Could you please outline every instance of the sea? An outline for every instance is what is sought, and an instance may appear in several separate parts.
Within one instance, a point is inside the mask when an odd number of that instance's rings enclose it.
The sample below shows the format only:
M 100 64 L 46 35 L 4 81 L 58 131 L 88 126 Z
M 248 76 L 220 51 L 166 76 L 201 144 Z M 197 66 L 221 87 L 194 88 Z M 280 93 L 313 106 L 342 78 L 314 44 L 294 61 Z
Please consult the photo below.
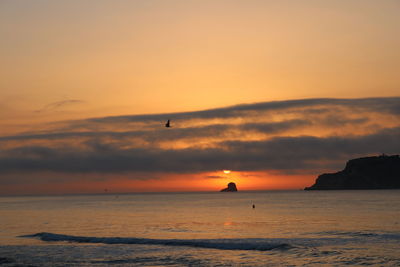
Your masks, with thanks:
M 7 266 L 400 266 L 400 190 L 318 191 L 299 191 L 270 191 L 248 192 L 147 193 L 49 196 L 30 196 L 0 197 L 0 266 Z

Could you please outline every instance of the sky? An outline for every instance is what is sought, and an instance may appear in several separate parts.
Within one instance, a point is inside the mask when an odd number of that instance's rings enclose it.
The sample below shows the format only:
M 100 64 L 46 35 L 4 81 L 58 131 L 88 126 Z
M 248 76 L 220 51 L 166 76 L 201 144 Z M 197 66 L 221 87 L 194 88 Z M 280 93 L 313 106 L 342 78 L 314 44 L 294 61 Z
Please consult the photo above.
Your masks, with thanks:
M 396 0 L 373 0 L 227 1 L 219 0 L 207 1 L 148 0 L 144 1 L 2 0 L 0 8 L 0 194 L 44 194 L 116 192 L 177 191 L 214 191 L 223 188 L 230 181 L 236 182 L 239 190 L 298 189 L 311 185 L 320 173 L 342 170 L 347 160 L 356 157 L 385 154 L 400 154 L 400 52 L 400 2 Z M 164 128 L 166 119 L 171 119 L 171 128 Z

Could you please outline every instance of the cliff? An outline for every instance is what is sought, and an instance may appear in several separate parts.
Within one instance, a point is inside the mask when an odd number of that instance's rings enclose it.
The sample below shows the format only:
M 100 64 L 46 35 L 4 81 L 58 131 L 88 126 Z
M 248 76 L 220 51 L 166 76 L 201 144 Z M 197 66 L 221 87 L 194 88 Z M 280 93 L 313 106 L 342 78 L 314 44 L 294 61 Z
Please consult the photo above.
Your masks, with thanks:
M 344 170 L 334 173 L 329 173 L 318 176 L 314 185 L 305 188 L 305 190 L 334 190 L 357 189 L 400 189 L 400 159 L 399 155 L 388 156 L 382 155 L 383 156 L 371 157 L 367 157 L 355 159 L 348 161 Z

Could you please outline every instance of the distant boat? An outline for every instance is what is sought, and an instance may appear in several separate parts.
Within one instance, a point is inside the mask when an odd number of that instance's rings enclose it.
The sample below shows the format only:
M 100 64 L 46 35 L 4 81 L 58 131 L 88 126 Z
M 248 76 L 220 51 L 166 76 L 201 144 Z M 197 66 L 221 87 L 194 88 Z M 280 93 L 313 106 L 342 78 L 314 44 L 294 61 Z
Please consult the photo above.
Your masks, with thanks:
M 172 127 L 170 125 L 170 120 L 168 118 L 167 124 L 166 122 L 165 127 L 170 128 L 168 127 Z

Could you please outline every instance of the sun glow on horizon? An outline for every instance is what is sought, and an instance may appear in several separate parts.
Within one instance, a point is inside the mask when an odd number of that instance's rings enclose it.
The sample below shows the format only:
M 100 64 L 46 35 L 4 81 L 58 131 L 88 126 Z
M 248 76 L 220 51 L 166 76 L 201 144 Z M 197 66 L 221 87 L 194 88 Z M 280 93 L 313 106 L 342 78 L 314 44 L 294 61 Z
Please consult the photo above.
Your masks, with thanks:
M 231 173 L 231 170 L 223 170 L 224 173 L 227 174 Z

